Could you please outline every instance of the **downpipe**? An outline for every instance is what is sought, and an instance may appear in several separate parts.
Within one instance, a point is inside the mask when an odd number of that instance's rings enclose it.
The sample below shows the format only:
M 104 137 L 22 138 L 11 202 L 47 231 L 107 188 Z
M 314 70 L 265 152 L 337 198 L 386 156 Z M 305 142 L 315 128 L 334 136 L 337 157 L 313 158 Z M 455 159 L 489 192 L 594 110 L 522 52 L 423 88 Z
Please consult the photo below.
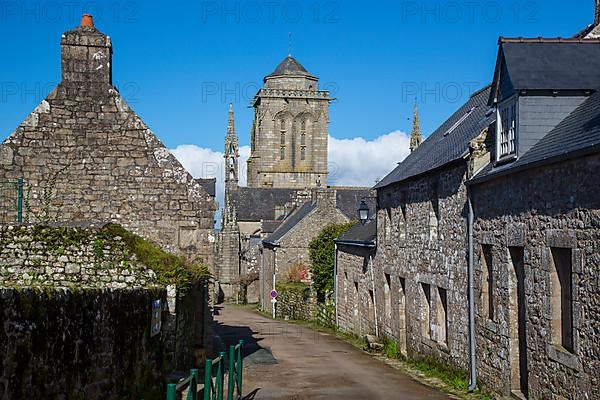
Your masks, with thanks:
M 334 242 L 334 265 L 333 263 L 334 269 L 334 301 L 335 317 L 335 321 L 336 327 L 339 327 L 338 306 L 338 285 L 337 262 L 337 258 L 338 252 L 337 247 L 337 243 Z
M 473 227 L 474 215 L 470 190 L 467 191 L 468 215 L 468 291 L 469 337 L 469 382 L 468 391 L 471 392 L 477 387 L 476 363 L 475 323 L 474 300 L 474 274 L 473 251 Z
M 373 296 L 374 317 L 375 319 L 375 334 L 379 339 L 378 321 L 377 304 L 376 297 L 375 284 L 374 271 L 374 267 L 373 256 L 369 254 L 369 260 L 371 272 L 371 277 Z

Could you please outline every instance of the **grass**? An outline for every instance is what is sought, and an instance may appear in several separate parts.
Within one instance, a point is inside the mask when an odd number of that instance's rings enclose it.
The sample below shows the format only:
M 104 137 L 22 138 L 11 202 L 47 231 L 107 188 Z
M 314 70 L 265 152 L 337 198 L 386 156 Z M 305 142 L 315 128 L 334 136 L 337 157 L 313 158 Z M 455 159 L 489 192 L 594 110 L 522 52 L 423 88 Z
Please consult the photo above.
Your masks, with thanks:
M 120 225 L 112 224 L 108 224 L 101 231 L 102 236 L 107 239 L 112 239 L 119 237 L 142 264 L 151 269 L 156 273 L 158 280 L 162 283 L 174 283 L 183 289 L 187 288 L 193 283 L 210 277 L 210 273 L 207 267 L 201 263 L 192 264 L 187 262 L 182 258 L 170 253 L 166 252 L 156 245 L 135 234 L 128 231 Z

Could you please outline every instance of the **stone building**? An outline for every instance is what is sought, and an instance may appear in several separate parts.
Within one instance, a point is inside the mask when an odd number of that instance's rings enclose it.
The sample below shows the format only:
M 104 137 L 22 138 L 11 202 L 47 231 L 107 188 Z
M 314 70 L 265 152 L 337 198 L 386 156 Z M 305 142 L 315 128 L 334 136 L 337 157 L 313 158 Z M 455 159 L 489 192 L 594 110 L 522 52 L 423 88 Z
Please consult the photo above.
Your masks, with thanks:
M 264 78 L 264 86 L 257 94 L 254 99 L 255 116 L 251 134 L 251 155 L 248 161 L 248 187 L 296 188 L 300 189 L 325 186 L 327 181 L 328 107 L 331 99 L 328 92 L 319 90 L 317 78 L 311 74 L 297 61 L 290 55 L 281 62 L 273 72 Z
M 173 252 L 186 256 L 189 260 L 202 260 L 212 268 L 214 248 L 214 181 L 195 180 L 181 165 L 129 106 L 112 83 L 112 40 L 94 27 L 91 16 L 84 16 L 81 26 L 64 33 L 61 40 L 62 79 L 59 84 L 16 129 L 0 147 L 0 179 L 7 180 L 25 179 L 24 206 L 26 222 L 112 222 L 117 223 Z
M 374 333 L 398 340 L 400 352 L 412 358 L 430 355 L 464 369 L 468 366 L 467 277 L 465 206 L 466 202 L 466 182 L 469 176 L 469 142 L 484 133 L 495 116 L 488 107 L 489 86 L 472 95 L 468 101 L 421 144 L 393 171 L 375 186 L 378 206 L 376 220 L 368 225 L 377 225 L 376 250 L 368 248 L 371 259 L 368 263 L 364 248 L 356 256 L 356 246 L 340 246 L 337 259 L 338 319 L 346 328 L 357 334 Z
M 486 386 L 504 395 L 514 393 L 521 397 L 577 399 L 600 398 L 600 292 L 598 278 L 600 267 L 600 208 L 598 168 L 600 164 L 600 44 L 599 40 L 511 39 L 502 38 L 500 42 L 495 76 L 488 105 L 497 109 L 499 123 L 489 133 L 488 145 L 483 156 L 490 162 L 471 179 L 469 188 L 474 212 L 475 289 L 477 332 L 477 365 L 479 380 Z
M 357 206 L 361 199 L 371 196 L 368 190 L 360 190 L 312 189 L 311 194 L 311 200 L 303 203 L 284 219 L 278 227 L 262 241 L 263 247 L 260 272 L 259 289 L 262 309 L 270 309 L 270 299 L 269 294 L 273 287 L 273 275 L 276 281 L 282 283 L 294 280 L 290 274 L 300 274 L 304 276 L 303 281 L 309 284 L 311 280 L 310 273 L 309 244 L 327 225 L 348 222 L 355 218 Z
M 219 266 L 216 272 L 221 299 L 256 302 L 265 284 L 261 279 L 262 257 L 262 240 L 274 233 L 279 226 L 300 209 L 313 203 L 316 197 L 314 190 L 327 192 L 346 216 L 353 216 L 361 198 L 368 195 L 367 188 L 327 187 L 328 106 L 331 99 L 327 91 L 318 90 L 318 78 L 309 73 L 301 64 L 289 55 L 277 67 L 274 72 L 264 78 L 265 85 L 257 94 L 254 100 L 255 115 L 251 135 L 251 155 L 248 161 L 248 187 L 239 187 L 239 149 L 237 136 L 235 132 L 233 110 L 230 105 L 228 130 L 225 140 L 225 200 L 221 231 L 219 235 Z M 331 214 L 337 221 L 335 206 Z
M 336 305 L 336 323 L 343 330 L 359 335 L 379 335 L 379 328 L 375 314 L 375 281 L 373 261 L 376 251 L 376 222 L 372 219 L 365 224 L 357 224 L 335 240 L 336 273 L 334 301 Z M 405 342 L 401 342 L 399 347 L 405 350 Z M 399 333 L 398 338 L 405 338 L 404 334 Z M 405 315 L 399 315 L 400 319 Z M 403 326 L 402 321 L 399 326 Z

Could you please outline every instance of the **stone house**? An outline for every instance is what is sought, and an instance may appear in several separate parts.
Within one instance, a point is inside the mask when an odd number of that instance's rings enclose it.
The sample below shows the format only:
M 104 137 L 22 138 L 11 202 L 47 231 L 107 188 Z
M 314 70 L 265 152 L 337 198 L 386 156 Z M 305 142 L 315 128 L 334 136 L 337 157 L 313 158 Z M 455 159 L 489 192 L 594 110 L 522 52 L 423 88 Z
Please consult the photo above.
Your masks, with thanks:
M 355 218 L 356 210 L 361 199 L 369 196 L 369 190 L 339 190 L 328 188 L 326 189 L 313 189 L 311 200 L 300 204 L 292 213 L 287 216 L 275 230 L 262 241 L 262 253 L 260 273 L 260 301 L 263 309 L 271 309 L 269 293 L 273 288 L 273 275 L 276 282 L 284 283 L 291 280 L 290 274 L 297 270 L 302 270 L 306 284 L 311 282 L 310 271 L 309 244 L 327 225 L 348 222 Z M 343 203 L 339 198 L 345 199 Z
M 374 291 L 375 281 L 373 261 L 376 251 L 376 223 L 373 219 L 364 224 L 359 223 L 350 228 L 347 232 L 334 240 L 336 261 L 334 302 L 336 306 L 336 324 L 342 329 L 348 332 L 352 332 L 357 335 L 378 335 L 379 331 L 375 314 L 376 309 Z
M 495 116 L 487 105 L 490 89 L 487 87 L 476 93 L 420 145 L 393 171 L 375 186 L 377 193 L 377 252 L 372 263 L 364 271 L 374 276 L 374 285 L 359 285 L 360 297 L 372 300 L 374 311 L 370 312 L 380 336 L 396 338 L 401 352 L 413 359 L 429 355 L 464 369 L 468 367 L 468 321 L 466 237 L 466 182 L 469 177 L 469 142 L 485 133 Z M 343 258 L 338 257 L 338 272 L 348 269 Z M 345 276 L 338 276 L 343 288 Z M 413 136 L 419 134 L 416 126 Z
M 468 184 L 474 215 L 474 242 L 478 379 L 486 386 L 504 395 L 515 394 L 520 397 L 573 399 L 600 398 L 600 292 L 598 278 L 600 267 L 600 208 L 598 168 L 600 164 L 600 41 L 596 39 L 513 39 L 501 38 L 495 76 L 488 104 L 497 109 L 499 123 L 490 132 L 484 157 L 489 161 Z
M 62 81 L 55 88 L 0 146 L 0 179 L 7 181 L 23 178 L 25 183 L 24 196 L 24 209 L 26 222 L 110 222 L 117 223 L 173 252 L 183 255 L 191 260 L 202 260 L 212 269 L 214 254 L 214 215 L 216 208 L 214 197 L 214 180 L 196 180 L 189 174 L 124 100 L 112 83 L 112 57 L 113 51 L 111 39 L 94 27 L 91 16 L 84 16 L 81 26 L 64 33 L 61 40 Z

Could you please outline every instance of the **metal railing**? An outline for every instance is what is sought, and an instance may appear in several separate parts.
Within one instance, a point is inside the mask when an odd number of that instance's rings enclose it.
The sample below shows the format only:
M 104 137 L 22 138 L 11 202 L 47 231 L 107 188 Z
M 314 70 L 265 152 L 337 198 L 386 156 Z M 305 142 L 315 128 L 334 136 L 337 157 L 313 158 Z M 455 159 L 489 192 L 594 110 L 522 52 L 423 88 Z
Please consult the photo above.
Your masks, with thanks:
M 205 363 L 205 374 L 203 383 L 198 383 L 198 369 L 192 369 L 189 376 L 176 384 L 167 384 L 167 400 L 182 400 L 183 393 L 187 390 L 186 400 L 199 400 L 198 394 L 199 390 L 203 392 L 203 400 L 223 400 L 224 390 L 224 377 L 226 357 L 226 352 L 220 352 L 218 357 L 213 360 L 207 359 Z M 227 400 L 242 400 L 242 383 L 243 367 L 242 348 L 244 343 L 241 339 L 237 345 L 231 345 L 229 351 Z

